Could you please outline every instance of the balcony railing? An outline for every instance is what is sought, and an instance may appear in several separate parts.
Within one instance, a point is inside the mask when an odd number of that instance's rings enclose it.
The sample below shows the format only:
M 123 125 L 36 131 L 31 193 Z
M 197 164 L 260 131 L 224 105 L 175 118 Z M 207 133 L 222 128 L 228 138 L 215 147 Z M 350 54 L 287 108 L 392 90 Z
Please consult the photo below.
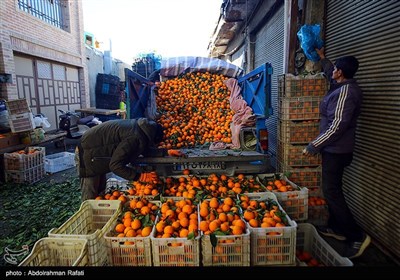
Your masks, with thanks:
M 65 10 L 67 6 L 66 4 L 66 0 L 18 0 L 18 5 L 20 10 L 24 11 L 44 21 L 45 22 L 64 30 L 67 30 L 67 25 L 65 21 Z

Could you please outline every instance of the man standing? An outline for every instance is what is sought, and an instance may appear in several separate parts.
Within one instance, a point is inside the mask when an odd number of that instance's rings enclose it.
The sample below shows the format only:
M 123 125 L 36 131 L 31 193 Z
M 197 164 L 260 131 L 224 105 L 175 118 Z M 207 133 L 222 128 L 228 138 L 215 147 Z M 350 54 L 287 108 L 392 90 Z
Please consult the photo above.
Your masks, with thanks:
M 328 227 L 322 227 L 318 228 L 319 233 L 323 235 L 332 237 L 342 241 L 346 240 L 348 245 L 345 253 L 345 257 L 354 258 L 361 255 L 370 243 L 371 239 L 361 228 L 355 220 L 345 200 L 342 188 L 343 185 L 342 180 L 345 167 L 351 164 L 353 157 L 353 152 L 355 144 L 355 135 L 357 119 L 360 114 L 362 99 L 362 92 L 355 79 L 353 78 L 358 69 L 359 63 L 357 59 L 353 56 L 347 56 L 337 59 L 334 65 L 325 57 L 323 48 L 316 50 L 321 59 L 323 70 L 330 82 L 330 89 L 324 97 L 320 105 L 320 112 L 321 116 L 320 125 L 320 134 L 312 141 L 308 145 L 303 152 L 306 155 L 314 155 L 321 152 L 322 158 L 322 190 L 328 205 L 329 213 Z

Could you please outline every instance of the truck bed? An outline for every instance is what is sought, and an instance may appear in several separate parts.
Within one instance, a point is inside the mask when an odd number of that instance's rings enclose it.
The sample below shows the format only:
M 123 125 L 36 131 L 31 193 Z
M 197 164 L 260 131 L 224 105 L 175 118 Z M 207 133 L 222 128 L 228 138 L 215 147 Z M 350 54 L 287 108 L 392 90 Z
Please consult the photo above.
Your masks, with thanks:
M 163 157 L 157 157 L 139 158 L 137 162 L 142 165 L 147 166 L 152 170 L 156 170 L 160 174 L 166 176 L 178 174 L 182 174 L 183 169 L 188 169 L 197 174 L 222 173 L 233 175 L 233 174 L 244 173 L 265 173 L 270 172 L 270 156 L 266 154 L 262 154 L 258 152 L 254 151 L 224 150 L 219 150 L 213 151 L 206 149 L 194 148 L 196 149 L 180 149 L 185 153 L 186 157 L 173 157 L 169 156 Z

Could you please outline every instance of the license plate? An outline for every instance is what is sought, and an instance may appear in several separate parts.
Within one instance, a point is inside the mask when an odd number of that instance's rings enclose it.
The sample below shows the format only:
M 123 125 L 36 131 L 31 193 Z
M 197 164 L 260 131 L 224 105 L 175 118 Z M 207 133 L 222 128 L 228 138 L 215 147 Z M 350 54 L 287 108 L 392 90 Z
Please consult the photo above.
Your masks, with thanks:
M 187 163 L 179 164 L 174 165 L 174 170 L 179 171 L 186 169 L 193 170 L 200 170 L 225 169 L 226 167 L 224 162 L 195 162 L 191 163 Z

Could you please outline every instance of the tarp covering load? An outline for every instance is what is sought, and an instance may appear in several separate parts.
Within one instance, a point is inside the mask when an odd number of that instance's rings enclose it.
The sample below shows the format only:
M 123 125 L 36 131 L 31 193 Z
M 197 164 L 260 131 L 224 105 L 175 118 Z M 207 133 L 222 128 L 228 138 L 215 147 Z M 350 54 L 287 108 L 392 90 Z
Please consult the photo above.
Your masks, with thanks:
M 169 77 L 174 77 L 182 75 L 187 73 L 194 72 L 207 72 L 215 74 L 221 74 L 228 77 L 239 78 L 243 73 L 243 69 L 237 66 L 217 58 L 196 57 L 190 56 L 186 56 L 182 57 L 174 57 L 161 60 L 161 70 L 160 72 L 161 76 L 168 78 Z

